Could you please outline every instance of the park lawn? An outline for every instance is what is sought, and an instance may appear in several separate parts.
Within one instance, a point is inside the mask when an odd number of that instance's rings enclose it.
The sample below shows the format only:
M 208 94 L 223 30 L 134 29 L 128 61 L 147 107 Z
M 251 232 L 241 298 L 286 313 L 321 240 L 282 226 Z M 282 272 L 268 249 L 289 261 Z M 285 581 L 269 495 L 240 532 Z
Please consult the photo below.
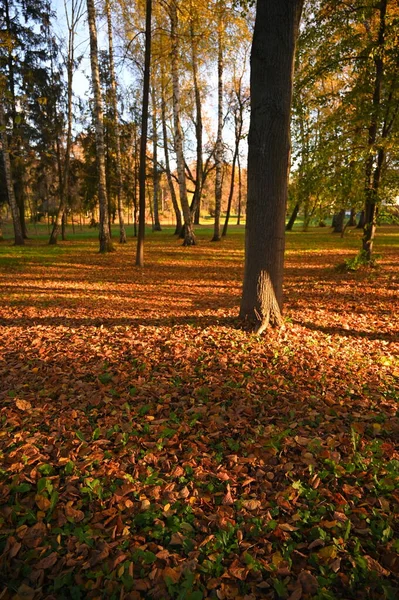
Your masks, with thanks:
M 325 228 L 287 234 L 284 328 L 267 332 L 260 338 L 242 329 L 237 319 L 243 270 L 243 228 L 232 227 L 229 236 L 221 243 L 210 243 L 211 229 L 200 228 L 198 247 L 183 248 L 170 229 L 146 236 L 145 269 L 134 268 L 135 245 L 133 240 L 110 255 L 100 255 L 94 231 L 79 232 L 54 248 L 46 245 L 45 231 L 22 248 L 12 247 L 10 240 L 0 243 L 0 599 L 154 598 L 184 600 L 216 599 L 396 599 L 399 595 L 399 421 L 398 282 L 399 228 L 381 227 L 377 235 L 378 268 L 349 271 L 338 267 L 357 256 L 360 232 L 352 231 L 342 240 Z

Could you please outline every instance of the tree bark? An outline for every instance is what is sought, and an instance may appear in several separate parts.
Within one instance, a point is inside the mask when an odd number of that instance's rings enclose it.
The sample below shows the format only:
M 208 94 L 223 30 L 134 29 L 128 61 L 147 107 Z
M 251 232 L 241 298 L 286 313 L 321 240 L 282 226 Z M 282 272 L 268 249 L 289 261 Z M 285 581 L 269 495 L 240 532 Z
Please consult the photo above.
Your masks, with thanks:
M 184 221 L 184 238 L 183 245 L 188 246 L 195 245 L 196 241 L 193 228 L 192 217 L 188 200 L 187 192 L 183 146 L 183 134 L 180 119 L 180 92 L 178 68 L 178 56 L 179 52 L 178 43 L 177 28 L 178 22 L 176 0 L 172 0 L 170 7 L 171 39 L 171 63 L 173 94 L 174 139 L 179 186 L 180 198 Z
M 338 213 L 334 214 L 332 222 L 333 232 L 331 233 L 342 233 L 343 231 L 344 226 L 345 210 L 341 209 Z
M 88 19 L 90 39 L 90 54 L 92 82 L 94 97 L 94 115 L 96 146 L 99 210 L 100 215 L 99 232 L 100 252 L 103 253 L 109 252 L 114 250 L 111 240 L 109 230 L 109 218 L 107 197 L 106 184 L 105 150 L 104 137 L 103 111 L 99 69 L 96 18 L 95 11 L 94 0 L 86 0 L 87 6 Z
M 241 165 L 240 156 L 239 152 L 237 157 L 238 175 L 238 198 L 237 225 L 241 225 L 242 200 L 242 172 Z
M 216 166 L 215 177 L 215 209 L 214 232 L 212 240 L 213 242 L 221 241 L 220 228 L 220 221 L 222 197 L 222 179 L 223 157 L 223 140 L 222 136 L 223 128 L 223 70 L 224 66 L 223 59 L 223 18 L 220 0 L 218 1 L 218 27 L 217 25 L 218 38 L 218 122 L 215 155 L 215 162 Z
M 0 149 L 3 155 L 7 194 L 12 216 L 14 231 L 14 243 L 19 246 L 24 244 L 24 237 L 21 225 L 19 210 L 16 200 L 14 190 L 14 185 L 12 175 L 12 170 L 8 146 L 8 142 L 3 109 L 3 103 L 1 100 L 0 107 Z
M 143 87 L 142 108 L 141 127 L 140 150 L 139 175 L 139 217 L 136 260 L 135 266 L 144 267 L 144 239 L 145 235 L 146 177 L 146 153 L 147 145 L 148 123 L 149 90 L 150 84 L 151 39 L 152 0 L 146 0 L 146 13 L 145 46 L 144 75 Z
M 258 0 L 251 56 L 251 115 L 249 137 L 247 217 L 244 280 L 240 316 L 251 323 L 258 334 L 270 325 L 279 327 L 282 323 L 284 246 L 285 248 L 285 225 L 290 147 L 290 121 L 294 57 L 303 0 Z

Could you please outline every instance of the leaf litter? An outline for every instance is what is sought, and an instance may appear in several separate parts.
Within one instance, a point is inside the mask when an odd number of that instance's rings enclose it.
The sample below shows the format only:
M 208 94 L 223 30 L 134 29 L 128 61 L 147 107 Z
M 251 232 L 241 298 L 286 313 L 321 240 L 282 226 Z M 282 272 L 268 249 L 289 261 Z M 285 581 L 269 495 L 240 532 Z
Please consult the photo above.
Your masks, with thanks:
M 148 266 L 142 271 L 134 270 L 131 247 L 107 257 L 98 256 L 88 241 L 84 253 L 71 245 L 50 264 L 27 263 L 15 278 L 9 271 L 1 275 L 0 386 L 0 582 L 2 599 L 37 598 L 218 599 L 289 598 L 396 598 L 399 591 L 399 553 L 398 354 L 397 337 L 398 289 L 393 257 L 398 247 L 384 246 L 384 263 L 379 271 L 344 274 L 333 269 L 341 251 L 288 251 L 286 275 L 286 321 L 283 328 L 259 338 L 240 329 L 236 318 L 242 272 L 242 239 L 234 235 L 218 248 L 204 240 L 199 248 L 183 250 L 165 237 L 148 242 Z

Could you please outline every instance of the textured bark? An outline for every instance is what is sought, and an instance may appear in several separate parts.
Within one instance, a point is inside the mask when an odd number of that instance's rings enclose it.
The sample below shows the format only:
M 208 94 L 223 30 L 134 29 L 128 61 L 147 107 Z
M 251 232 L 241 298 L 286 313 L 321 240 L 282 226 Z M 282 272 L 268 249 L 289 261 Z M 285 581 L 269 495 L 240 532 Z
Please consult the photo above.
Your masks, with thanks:
M 215 209 L 214 232 L 212 241 L 216 242 L 221 240 L 220 229 L 220 221 L 222 197 L 222 179 L 223 157 L 223 140 L 222 136 L 223 128 L 223 71 L 224 67 L 223 54 L 223 23 L 221 7 L 221 1 L 218 4 L 218 89 L 218 122 L 216 143 L 215 152 L 215 162 L 216 166 L 215 177 Z
M 139 217 L 136 260 L 135 266 L 144 267 L 144 241 L 145 233 L 146 179 L 146 153 L 147 145 L 148 123 L 149 92 L 150 84 L 151 39 L 152 0 L 146 0 L 146 19 L 145 42 L 144 72 L 142 106 L 141 127 L 140 150 L 139 173 Z
M 184 240 L 183 245 L 188 246 L 195 245 L 196 241 L 193 228 L 192 217 L 188 200 L 187 192 L 183 146 L 183 134 L 180 119 L 180 90 L 178 68 L 179 70 L 178 60 L 179 52 L 177 30 L 178 21 L 176 1 L 172 0 L 170 7 L 171 39 L 171 67 L 172 75 L 173 97 L 174 137 L 174 141 L 179 185 L 180 201 L 182 209 L 184 222 Z
M 1 98 L 0 101 L 0 150 L 2 151 L 6 183 L 7 194 L 12 216 L 14 231 L 14 241 L 15 245 L 24 245 L 24 237 L 21 225 L 19 210 L 16 200 L 14 190 L 14 185 L 12 175 L 12 170 L 8 145 L 7 135 L 3 110 L 3 103 Z
M 269 325 L 280 326 L 282 321 L 281 313 L 283 301 L 282 291 L 285 237 L 285 223 L 290 145 L 290 136 L 289 132 L 292 95 L 293 63 L 303 0 L 258 0 L 251 56 L 251 115 L 249 136 L 247 213 L 245 267 L 240 316 L 252 323 L 259 334 Z
M 299 202 L 297 202 L 293 210 L 289 220 L 286 226 L 286 231 L 292 231 L 293 226 L 295 222 L 299 212 L 300 206 Z
M 115 72 L 114 55 L 112 20 L 110 0 L 106 0 L 105 5 L 107 20 L 108 39 L 109 51 L 110 83 L 110 92 L 112 112 L 112 122 L 114 133 L 116 162 L 115 160 L 116 174 L 117 208 L 118 212 L 119 228 L 119 241 L 122 245 L 127 242 L 124 217 L 124 212 L 122 198 L 122 177 L 121 154 L 120 134 L 119 119 L 117 101 L 117 85 Z
M 104 137 L 103 110 L 98 60 L 98 50 L 96 20 L 94 0 L 87 0 L 87 9 L 90 39 L 90 56 L 92 80 L 94 99 L 94 115 L 96 146 L 99 210 L 100 215 L 99 232 L 100 252 L 104 253 L 109 252 L 114 250 L 111 240 L 109 230 L 109 218 L 107 197 L 106 184 L 105 150 Z

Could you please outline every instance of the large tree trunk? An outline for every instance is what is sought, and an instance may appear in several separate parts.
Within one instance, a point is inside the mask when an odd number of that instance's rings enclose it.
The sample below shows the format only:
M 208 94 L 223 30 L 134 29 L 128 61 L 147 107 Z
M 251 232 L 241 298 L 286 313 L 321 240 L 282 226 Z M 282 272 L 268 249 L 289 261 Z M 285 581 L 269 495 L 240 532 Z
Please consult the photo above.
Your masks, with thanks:
M 183 213 L 184 223 L 184 246 L 190 246 L 196 244 L 192 221 L 192 217 L 188 200 L 187 192 L 183 146 L 183 134 L 180 121 L 180 93 L 178 67 L 178 56 L 179 54 L 177 28 L 178 22 L 176 0 L 172 0 L 170 7 L 171 37 L 171 68 L 172 74 L 173 96 L 174 138 L 180 197 L 180 201 Z
M 114 250 L 111 240 L 109 230 L 109 218 L 107 197 L 106 184 L 105 150 L 104 137 L 103 111 L 98 59 L 98 54 L 97 33 L 94 0 L 87 0 L 87 6 L 88 19 L 90 39 L 90 53 L 93 93 L 94 95 L 94 114 L 96 146 L 99 210 L 100 215 L 99 232 L 100 252 L 104 253 L 109 252 Z
M 7 194 L 12 216 L 14 231 L 14 241 L 15 245 L 24 245 L 24 237 L 20 219 L 19 210 L 15 197 L 11 163 L 8 146 L 7 134 L 5 126 L 5 121 L 3 109 L 3 102 L 0 97 L 0 150 L 2 151 L 5 174 Z
M 380 0 L 379 7 L 379 27 L 377 45 L 374 51 L 375 75 L 372 104 L 372 116 L 368 132 L 368 138 L 369 156 L 366 162 L 365 203 L 365 218 L 364 231 L 362 241 L 362 249 L 368 262 L 372 260 L 373 245 L 377 223 L 378 205 L 378 196 L 381 170 L 384 159 L 384 150 L 380 148 L 377 154 L 377 163 L 374 168 L 375 156 L 375 148 L 380 118 L 380 112 L 381 96 L 384 73 L 384 55 L 386 22 L 387 0 Z
M 146 154 L 147 144 L 148 122 L 149 91 L 150 85 L 151 38 L 152 0 L 146 0 L 146 19 L 145 42 L 144 72 L 142 106 L 141 127 L 140 150 L 139 175 L 139 220 L 136 259 L 136 266 L 144 267 L 144 239 L 145 235 L 146 177 Z
M 295 49 L 303 0 L 258 0 L 251 56 L 251 115 L 249 136 L 247 213 L 245 267 L 240 316 L 254 325 L 256 331 L 260 333 L 270 324 L 277 327 L 282 324 L 284 246 L 285 242 L 285 219 L 290 148 L 290 119 L 292 96 L 293 68 Z
M 334 233 L 342 233 L 344 228 L 345 210 L 341 209 L 339 212 L 334 214 L 332 222 L 333 232 Z
M 220 221 L 222 197 L 222 179 L 223 157 L 223 141 L 222 137 L 223 123 L 223 70 L 224 66 L 223 61 L 223 19 L 221 2 L 219 0 L 218 5 L 218 78 L 218 122 L 215 155 L 216 172 L 215 173 L 215 210 L 214 233 L 211 241 L 217 242 L 221 240 L 220 229 Z
M 106 0 L 105 5 L 107 21 L 109 52 L 109 58 L 111 93 L 112 118 L 114 133 L 115 144 L 116 174 L 117 200 L 117 205 L 119 224 L 119 242 L 124 245 L 127 241 L 124 218 L 124 213 L 122 199 L 122 177 L 121 154 L 119 119 L 117 101 L 117 87 L 115 71 L 113 39 L 112 18 L 111 11 L 110 0 Z

